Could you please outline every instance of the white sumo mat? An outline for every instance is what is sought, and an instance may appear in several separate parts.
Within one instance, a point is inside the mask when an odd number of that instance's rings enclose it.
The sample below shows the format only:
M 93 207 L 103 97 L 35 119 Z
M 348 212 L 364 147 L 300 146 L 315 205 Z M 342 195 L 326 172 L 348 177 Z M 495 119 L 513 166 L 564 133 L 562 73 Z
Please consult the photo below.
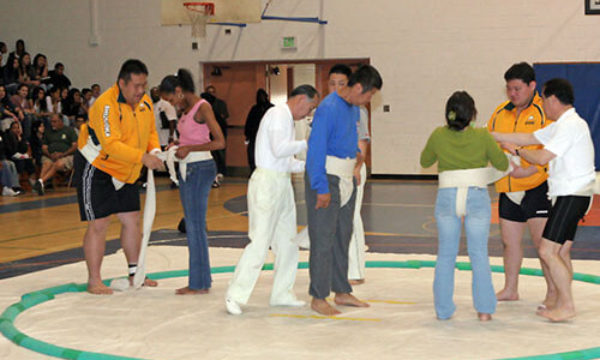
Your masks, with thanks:
M 457 270 L 455 300 L 459 309 L 450 321 L 439 321 L 435 318 L 432 293 L 433 268 L 401 269 L 367 268 L 367 283 L 355 287 L 355 295 L 370 302 L 371 307 L 365 309 L 340 307 L 343 313 L 334 319 L 318 317 L 308 306 L 301 308 L 268 307 L 272 271 L 264 271 L 242 316 L 231 316 L 226 313 L 223 298 L 231 273 L 213 274 L 213 287 L 208 295 L 188 296 L 174 296 L 174 289 L 187 285 L 186 277 L 159 280 L 159 287 L 115 294 L 111 296 L 96 296 L 85 293 L 67 293 L 27 310 L 17 317 L 14 325 L 28 336 L 62 347 L 142 359 L 359 359 L 492 359 L 541 355 L 600 347 L 600 285 L 578 282 L 573 285 L 578 315 L 575 320 L 560 324 L 553 324 L 535 315 L 534 310 L 544 295 L 545 285 L 542 277 L 522 275 L 520 279 L 521 301 L 500 304 L 492 322 L 484 323 L 478 322 L 471 300 L 471 272 Z M 82 283 L 86 280 L 85 264 L 82 262 L 0 281 L 0 311 L 19 300 L 19 295 L 72 282 Z M 148 249 L 148 272 L 186 269 L 187 249 L 183 247 L 153 246 Z M 0 335 L 0 359 L 48 359 L 48 357 L 17 346 Z M 241 253 L 239 249 L 210 248 L 212 267 L 235 265 Z M 124 256 L 120 253 L 105 258 L 102 271 L 105 278 L 120 276 L 125 272 Z M 436 260 L 432 255 L 367 254 L 367 261 Z M 575 272 L 600 275 L 600 263 L 595 261 L 574 261 Z M 308 270 L 299 270 L 296 285 L 298 297 L 308 301 Z M 495 273 L 493 277 L 496 290 L 502 286 L 504 275 Z M 527 258 L 523 266 L 539 268 L 537 261 Z M 493 258 L 491 263 L 501 266 L 501 259 Z M 306 261 L 308 252 L 301 252 L 301 261 Z

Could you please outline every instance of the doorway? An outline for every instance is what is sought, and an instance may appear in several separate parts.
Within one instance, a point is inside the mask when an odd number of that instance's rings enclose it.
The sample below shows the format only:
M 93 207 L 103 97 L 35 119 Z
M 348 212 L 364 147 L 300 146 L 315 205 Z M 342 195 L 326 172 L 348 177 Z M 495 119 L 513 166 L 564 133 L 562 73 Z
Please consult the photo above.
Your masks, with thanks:
M 328 71 L 334 65 L 340 63 L 348 65 L 354 69 L 363 64 L 369 64 L 369 58 L 359 59 L 298 60 L 290 61 L 283 60 L 246 62 L 209 62 L 200 64 L 203 77 L 201 82 L 204 86 L 213 85 L 216 89 L 216 96 L 226 102 L 230 116 L 227 120 L 228 126 L 228 133 L 226 151 L 227 176 L 245 176 L 249 175 L 244 132 L 244 127 L 248 112 L 255 103 L 256 91 L 261 88 L 267 91 L 273 104 L 282 104 L 286 102 L 288 94 L 297 86 L 304 84 L 309 84 L 315 87 L 323 99 L 327 94 Z M 307 131 L 310 119 L 304 119 L 296 123 L 297 138 L 301 138 Z M 366 159 L 367 167 L 370 167 L 370 149 Z

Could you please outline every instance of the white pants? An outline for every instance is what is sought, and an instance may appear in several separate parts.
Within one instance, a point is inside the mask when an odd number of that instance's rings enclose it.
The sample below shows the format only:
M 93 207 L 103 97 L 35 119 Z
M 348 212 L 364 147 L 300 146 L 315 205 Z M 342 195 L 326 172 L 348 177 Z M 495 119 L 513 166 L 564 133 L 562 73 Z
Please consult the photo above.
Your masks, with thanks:
M 366 248 L 365 243 L 365 237 L 363 224 L 361 216 L 361 209 L 365 185 L 367 176 L 366 166 L 363 162 L 360 172 L 361 181 L 357 188 L 353 225 L 353 232 L 349 246 L 348 280 L 357 280 L 365 278 L 365 252 Z
M 270 300 L 271 304 L 286 303 L 296 299 L 293 289 L 295 281 L 299 254 L 298 245 L 292 241 L 297 232 L 295 203 L 291 179 L 289 173 L 281 173 L 261 168 L 257 168 L 253 173 L 249 182 L 247 194 L 250 242 L 246 247 L 237 265 L 225 296 L 241 304 L 246 304 L 252 292 L 266 258 L 270 246 L 275 257 L 273 286 Z

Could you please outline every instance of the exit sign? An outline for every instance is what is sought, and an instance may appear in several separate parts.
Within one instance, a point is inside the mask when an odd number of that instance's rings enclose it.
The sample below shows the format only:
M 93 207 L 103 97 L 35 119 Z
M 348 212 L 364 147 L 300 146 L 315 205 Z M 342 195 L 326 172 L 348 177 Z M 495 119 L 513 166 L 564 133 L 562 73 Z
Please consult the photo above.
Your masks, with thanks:
M 282 40 L 282 48 L 285 49 L 296 49 L 296 40 L 295 36 L 290 36 L 286 37 L 283 37 Z

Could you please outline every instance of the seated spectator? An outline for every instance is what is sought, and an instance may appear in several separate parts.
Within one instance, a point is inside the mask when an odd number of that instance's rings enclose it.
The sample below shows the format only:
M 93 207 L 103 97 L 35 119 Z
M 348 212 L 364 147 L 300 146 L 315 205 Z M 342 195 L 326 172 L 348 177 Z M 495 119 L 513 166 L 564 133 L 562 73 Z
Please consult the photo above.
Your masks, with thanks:
M 48 109 L 48 105 L 46 99 L 46 93 L 42 87 L 37 87 L 33 89 L 31 96 L 31 100 L 34 111 L 34 114 L 37 120 L 47 121 L 47 119 L 51 113 Z
M 52 87 L 48 92 L 46 97 L 47 109 L 49 113 L 63 114 L 62 113 L 62 104 L 60 95 L 61 89 L 59 88 Z
M 48 75 L 48 71 L 47 60 L 46 55 L 39 53 L 34 57 L 33 66 L 35 75 L 35 79 L 41 82 L 41 85 L 44 90 L 47 90 L 47 85 L 50 79 Z
M 60 98 L 62 103 L 63 109 L 66 101 L 68 97 L 69 89 L 67 88 L 60 88 Z
M 26 84 L 19 85 L 17 93 L 11 97 L 11 101 L 14 107 L 18 114 L 24 134 L 26 138 L 30 137 L 31 133 L 31 124 L 35 117 L 33 107 L 27 96 L 28 96 L 29 89 Z
M 19 58 L 13 58 L 8 61 L 7 65 L 3 69 L 3 80 L 7 93 L 11 94 L 15 92 L 19 84 L 18 80 L 19 76 Z
M 0 85 L 0 131 L 3 132 L 7 130 L 10 126 L 13 121 L 19 121 L 19 119 L 13 105 L 8 96 L 6 89 L 4 85 Z
M 82 100 L 80 90 L 73 88 L 68 91 L 67 97 L 63 104 L 62 108 L 62 112 L 68 119 L 68 124 L 74 124 L 75 116 L 85 114 L 85 110 L 81 107 Z
M 78 138 L 80 133 L 81 127 L 83 124 L 87 123 L 87 118 L 88 120 L 87 114 L 79 114 L 75 116 L 75 117 L 73 125 L 74 130 Z
M 5 66 L 6 66 L 8 59 L 8 49 L 6 43 L 2 42 L 0 42 L 0 68 L 2 68 Z
M 92 98 L 92 93 L 91 89 L 87 88 L 83 88 L 81 92 L 82 99 L 81 104 L 81 106 L 84 110 L 86 114 L 89 113 L 89 109 L 90 105 L 89 104 Z
M 30 138 L 29 137 L 29 142 L 31 150 L 31 155 L 34 161 L 34 163 L 37 168 L 41 168 L 42 164 L 41 160 L 42 158 L 42 150 L 43 140 L 45 129 L 44 122 L 40 121 L 35 121 L 32 125 L 32 134 Z
M 54 87 L 67 89 L 71 86 L 71 82 L 68 77 L 64 75 L 64 65 L 58 61 L 55 65 L 54 70 L 49 72 L 50 82 Z
M 18 59 L 20 59 L 26 51 L 25 47 L 25 43 L 23 39 L 18 39 L 15 44 L 15 50 L 9 54 L 9 60 Z
M 18 174 L 14 163 L 6 158 L 6 151 L 5 149 L 6 145 L 2 135 L 0 138 L 0 183 L 2 187 L 2 196 L 18 196 L 21 192 L 19 185 Z
M 19 76 L 18 81 L 22 84 L 26 84 L 28 87 L 39 86 L 42 82 L 36 78 L 35 70 L 31 63 L 31 57 L 29 53 L 24 53 L 19 60 L 19 67 L 18 72 Z
M 14 121 L 11 125 L 9 130 L 6 134 L 5 139 L 6 158 L 14 162 L 18 174 L 26 173 L 29 177 L 30 184 L 33 184 L 35 180 L 35 167 L 32 159 L 29 153 L 29 146 L 28 142 L 24 136 L 22 130 L 18 121 Z
M 46 131 L 44 135 L 42 149 L 42 168 L 40 177 L 32 187 L 39 195 L 44 195 L 44 183 L 58 172 L 71 170 L 73 166 L 73 155 L 77 148 L 77 136 L 73 128 L 65 126 L 59 114 L 51 114 L 50 121 L 51 128 Z
M 91 87 L 92 93 L 92 97 L 89 102 L 89 107 L 91 107 L 91 106 L 94 102 L 100 95 L 101 94 L 101 90 L 100 85 L 96 84 L 93 84 Z

